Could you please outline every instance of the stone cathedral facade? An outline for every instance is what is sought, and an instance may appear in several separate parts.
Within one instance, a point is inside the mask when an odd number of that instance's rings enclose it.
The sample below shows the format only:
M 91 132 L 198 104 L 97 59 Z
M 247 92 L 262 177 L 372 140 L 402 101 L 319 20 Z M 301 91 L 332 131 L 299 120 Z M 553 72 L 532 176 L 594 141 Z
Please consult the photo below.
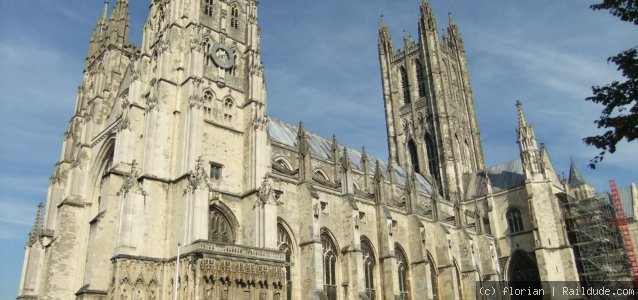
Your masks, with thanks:
M 383 160 L 305 130 L 301 124 L 294 125 L 267 116 L 263 67 L 261 63 L 257 0 L 152 0 L 140 47 L 129 43 L 128 0 L 118 0 L 108 15 L 106 5 L 90 40 L 89 51 L 73 114 L 63 140 L 62 153 L 51 178 L 46 203 L 40 206 L 26 249 L 18 299 L 166 299 L 222 299 L 271 300 L 298 299 L 478 299 L 477 289 L 484 281 L 549 280 L 577 280 L 574 256 L 566 237 L 558 200 L 567 191 L 556 175 L 546 150 L 539 146 L 518 102 L 519 123 L 516 137 L 521 158 L 493 167 L 485 167 L 462 39 L 452 19 L 442 37 L 428 2 L 421 2 L 418 40 L 405 36 L 398 50 L 383 19 L 378 42 L 387 126 L 389 159 Z

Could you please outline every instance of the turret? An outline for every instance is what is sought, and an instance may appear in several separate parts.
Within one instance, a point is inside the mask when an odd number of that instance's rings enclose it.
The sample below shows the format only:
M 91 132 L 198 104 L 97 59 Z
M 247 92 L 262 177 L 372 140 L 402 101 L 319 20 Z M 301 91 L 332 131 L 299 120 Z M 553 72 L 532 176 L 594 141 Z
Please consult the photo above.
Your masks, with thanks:
M 516 103 L 519 123 L 517 130 L 517 142 L 519 145 L 521 159 L 526 178 L 526 179 L 530 180 L 539 175 L 542 175 L 542 169 L 540 155 L 537 145 L 534 132 L 530 124 L 526 120 L 521 101 L 518 99 Z
M 128 40 L 130 25 L 129 15 L 128 8 L 128 0 L 118 0 L 112 12 L 109 20 L 108 31 L 108 37 L 110 42 L 119 46 L 127 45 Z
M 90 58 L 95 55 L 98 50 L 102 44 L 103 40 L 104 40 L 108 25 L 107 20 L 108 0 L 104 0 L 104 6 L 103 11 L 101 15 L 98 19 L 96 26 L 91 36 L 90 40 L 89 49 L 87 57 Z

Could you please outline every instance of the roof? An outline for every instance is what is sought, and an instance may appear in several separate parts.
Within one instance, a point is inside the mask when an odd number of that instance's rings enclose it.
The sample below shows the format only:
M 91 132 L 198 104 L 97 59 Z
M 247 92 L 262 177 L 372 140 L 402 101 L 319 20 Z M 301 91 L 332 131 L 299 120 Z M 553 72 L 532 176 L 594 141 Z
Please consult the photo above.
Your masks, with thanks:
M 297 135 L 299 128 L 284 121 L 275 118 L 269 117 L 268 129 L 270 140 L 292 147 L 297 148 Z M 327 139 L 306 130 L 306 135 L 311 154 L 317 157 L 328 160 L 332 160 L 332 140 Z M 358 171 L 363 172 L 362 156 L 361 152 L 340 144 L 338 144 L 341 154 L 345 146 L 353 169 Z M 382 175 L 387 179 L 387 161 L 365 154 L 368 156 L 369 166 L 368 172 L 373 173 L 376 168 L 376 161 L 379 162 Z M 393 182 L 399 185 L 404 185 L 408 176 L 408 171 L 399 166 L 393 165 Z M 432 185 L 426 178 L 417 173 L 417 187 L 419 191 L 428 195 L 432 195 Z
M 512 188 L 520 186 L 524 183 L 525 179 L 523 168 L 520 158 L 514 160 L 495 165 L 487 168 L 487 173 L 489 177 L 491 184 L 493 193 L 495 192 L 512 189 Z
M 571 186 L 575 186 L 583 184 L 587 183 L 586 182 L 578 169 L 573 161 L 571 161 L 570 166 L 570 171 L 569 175 L 568 184 Z

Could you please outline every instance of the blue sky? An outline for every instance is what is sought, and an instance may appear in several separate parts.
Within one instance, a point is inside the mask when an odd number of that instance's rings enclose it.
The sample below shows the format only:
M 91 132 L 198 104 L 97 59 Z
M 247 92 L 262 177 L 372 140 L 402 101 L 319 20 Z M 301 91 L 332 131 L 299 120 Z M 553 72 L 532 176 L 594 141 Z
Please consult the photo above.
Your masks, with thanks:
M 574 159 L 586 178 L 600 190 L 607 189 L 607 180 L 614 177 L 622 187 L 638 180 L 638 143 L 623 144 L 615 155 L 607 156 L 596 170 L 587 169 L 586 164 L 598 152 L 582 144 L 582 138 L 598 132 L 593 123 L 602 108 L 584 101 L 592 84 L 604 84 L 620 77 L 614 66 L 606 63 L 606 57 L 636 45 L 638 33 L 637 27 L 623 22 L 603 11 L 595 12 L 588 9 L 589 1 L 445 1 L 431 0 L 440 28 L 447 26 L 447 11 L 452 12 L 464 39 L 486 161 L 490 165 L 517 158 L 515 99 L 522 99 L 528 120 L 534 127 L 538 141 L 546 144 L 558 172 L 568 172 L 570 156 Z M 0 140 L 4 144 L 0 149 L 0 255 L 4 262 L 0 272 L 0 299 L 11 299 L 16 295 L 26 239 L 34 217 L 37 203 L 46 199 L 48 179 L 60 154 L 62 136 L 72 112 L 87 50 L 88 40 L 102 6 L 102 0 L 68 0 L 62 1 L 32 0 L 28 1 L 0 1 Z M 365 145 L 368 152 L 378 157 L 387 157 L 386 137 L 377 52 L 377 33 L 380 15 L 384 14 L 396 43 L 401 42 L 404 30 L 416 38 L 419 0 L 321 0 L 277 0 L 261 2 L 262 51 L 268 89 L 268 111 L 270 115 L 294 123 L 302 120 L 307 129 L 325 136 L 336 134 L 340 142 L 355 147 Z M 150 1 L 131 0 L 132 40 L 138 44 Z

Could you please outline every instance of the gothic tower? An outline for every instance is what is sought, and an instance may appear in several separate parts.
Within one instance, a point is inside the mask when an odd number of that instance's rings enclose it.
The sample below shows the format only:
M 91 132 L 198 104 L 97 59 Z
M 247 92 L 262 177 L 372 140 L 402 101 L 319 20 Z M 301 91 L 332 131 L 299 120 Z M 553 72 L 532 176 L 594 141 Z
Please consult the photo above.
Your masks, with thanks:
M 417 172 L 433 178 L 442 190 L 443 195 L 454 201 L 463 201 L 463 174 L 475 172 L 484 168 L 484 162 L 463 43 L 455 23 L 450 14 L 448 28 L 440 40 L 432 10 L 427 1 L 422 0 L 418 41 L 405 34 L 403 38 L 403 48 L 395 51 L 388 27 L 382 18 L 379 34 L 379 50 L 388 136 L 388 145 L 391 161 L 403 167 L 412 168 Z
M 150 13 L 143 30 L 142 44 L 139 48 L 129 42 L 128 0 L 117 0 L 109 16 L 107 0 L 90 41 L 83 79 L 78 91 L 75 110 L 64 138 L 61 157 L 51 178 L 47 200 L 43 215 L 34 227 L 27 249 L 20 288 L 19 299 L 46 296 L 50 299 L 94 299 L 107 295 L 130 293 L 135 282 L 142 283 L 152 295 L 168 294 L 169 276 L 162 276 L 172 267 L 162 263 L 177 254 L 178 243 L 193 250 L 198 240 L 231 241 L 254 247 L 276 248 L 276 237 L 265 233 L 277 230 L 273 205 L 262 205 L 258 212 L 253 211 L 262 180 L 270 168 L 267 140 L 265 85 L 260 50 L 256 0 L 151 0 Z M 236 224 L 247 219 L 256 222 L 259 234 L 240 232 Z M 171 287 L 192 287 L 193 282 L 181 277 L 179 283 L 170 282 Z

